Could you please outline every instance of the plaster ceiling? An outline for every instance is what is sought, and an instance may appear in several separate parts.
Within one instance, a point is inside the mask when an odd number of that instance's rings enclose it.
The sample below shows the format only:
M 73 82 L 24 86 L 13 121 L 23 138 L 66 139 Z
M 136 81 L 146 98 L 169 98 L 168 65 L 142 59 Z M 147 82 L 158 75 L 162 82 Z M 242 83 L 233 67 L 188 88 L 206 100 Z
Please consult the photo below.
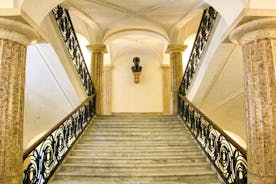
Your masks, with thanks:
M 188 15 L 197 9 L 202 0 L 77 0 L 79 1 L 71 0 L 67 0 L 64 4 L 70 11 L 75 12 L 76 15 L 88 24 L 94 33 L 98 33 L 98 37 L 101 37 L 101 41 L 104 42 L 110 35 L 122 32 L 122 31 L 133 30 L 150 31 L 161 35 L 169 41 L 171 35 L 174 31 L 174 29 L 179 28 L 179 24 L 182 24 L 184 19 L 192 19 Z M 74 25 L 79 24 L 75 20 Z

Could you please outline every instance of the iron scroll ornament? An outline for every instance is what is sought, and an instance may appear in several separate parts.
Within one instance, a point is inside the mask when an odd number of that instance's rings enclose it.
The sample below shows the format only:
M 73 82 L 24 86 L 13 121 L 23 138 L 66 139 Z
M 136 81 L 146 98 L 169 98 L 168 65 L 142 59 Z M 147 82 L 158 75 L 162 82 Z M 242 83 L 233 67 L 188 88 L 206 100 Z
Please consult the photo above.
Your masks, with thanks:
M 212 123 L 210 119 L 205 116 L 196 108 L 183 96 L 179 95 L 178 104 L 178 113 L 181 118 L 199 144 L 206 154 L 224 181 L 228 184 L 247 184 L 247 167 L 246 152 L 237 144 L 233 141 L 227 136 L 217 127 Z
M 70 55 L 73 63 L 84 87 L 88 96 L 93 95 L 91 94 L 95 93 L 95 89 L 88 70 L 81 50 L 80 45 L 77 38 L 68 10 L 61 7 L 62 6 L 58 6 L 52 10 L 52 12 L 54 16 L 56 21 L 62 37 L 64 41 Z

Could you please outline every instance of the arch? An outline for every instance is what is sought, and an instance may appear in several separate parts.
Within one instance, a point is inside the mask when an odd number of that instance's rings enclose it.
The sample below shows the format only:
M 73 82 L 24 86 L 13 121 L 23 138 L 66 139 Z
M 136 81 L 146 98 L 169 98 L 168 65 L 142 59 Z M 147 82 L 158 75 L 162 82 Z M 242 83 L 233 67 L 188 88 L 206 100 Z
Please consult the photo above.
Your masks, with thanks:
M 167 35 L 154 30 L 138 28 L 134 28 L 130 29 L 123 29 L 115 31 L 105 35 L 104 39 L 104 43 L 108 43 L 123 36 L 128 35 L 144 35 L 155 38 L 159 39 L 165 42 L 169 43 L 169 39 Z
M 240 0 L 222 1 L 206 0 L 202 0 L 207 4 L 208 4 L 218 11 L 222 19 L 224 19 L 224 20 L 229 27 L 233 22 L 240 14 L 244 9 L 245 7 L 246 9 L 248 5 L 247 0 Z M 232 8 L 229 8 L 230 7 Z
M 43 20 L 53 8 L 65 1 L 66 0 L 54 0 L 56 1 L 50 0 L 45 0 L 41 1 L 35 0 L 24 0 L 24 2 L 21 0 L 20 4 L 18 4 L 22 6 L 18 8 L 21 8 L 38 26 L 42 23 Z M 40 8 L 37 8 L 38 7 Z

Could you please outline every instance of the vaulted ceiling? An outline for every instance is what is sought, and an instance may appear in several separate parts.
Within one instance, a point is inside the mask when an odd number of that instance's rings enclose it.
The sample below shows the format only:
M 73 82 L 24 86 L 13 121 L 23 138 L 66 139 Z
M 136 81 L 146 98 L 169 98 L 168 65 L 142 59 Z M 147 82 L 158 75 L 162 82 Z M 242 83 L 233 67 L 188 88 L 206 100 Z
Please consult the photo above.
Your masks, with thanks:
M 202 1 L 200 0 L 148 0 L 144 1 L 138 0 L 77 0 L 79 1 L 69 0 L 63 4 L 73 13 L 73 20 L 75 24 L 80 24 L 82 23 L 77 23 L 81 20 L 85 22 L 80 25 L 84 35 L 87 34 L 84 30 L 86 29 L 93 30 L 95 38 L 91 38 L 91 35 L 89 36 L 91 41 L 96 42 L 104 42 L 120 32 L 142 31 L 161 36 L 169 42 L 173 41 L 174 34 L 188 21 L 195 15 L 202 12 L 199 6 Z

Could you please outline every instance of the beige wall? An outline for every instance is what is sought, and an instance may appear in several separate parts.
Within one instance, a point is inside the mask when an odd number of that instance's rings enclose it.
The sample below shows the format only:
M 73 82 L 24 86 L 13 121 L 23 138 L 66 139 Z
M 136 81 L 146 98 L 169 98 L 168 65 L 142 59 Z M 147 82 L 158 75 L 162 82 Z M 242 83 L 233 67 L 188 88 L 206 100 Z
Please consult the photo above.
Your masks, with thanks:
M 37 44 L 28 47 L 27 53 L 26 68 L 25 102 L 24 117 L 24 149 L 28 148 L 31 145 L 57 123 L 76 107 L 80 104 L 81 101 L 78 96 L 66 74 L 61 63 L 50 44 Z
M 218 70 L 213 74 L 214 76 L 211 82 L 207 84 L 208 86 L 207 90 L 203 94 L 203 98 L 195 104 L 205 113 L 220 127 L 224 130 L 231 133 L 229 135 L 241 145 L 241 146 L 246 147 L 246 133 L 245 110 L 245 104 L 244 89 L 242 56 L 242 52 L 241 48 L 232 44 L 225 44 L 221 45 L 215 54 L 212 59 L 215 60 L 220 61 L 220 66 L 217 66 Z
M 162 70 L 160 66 L 162 62 L 163 58 L 163 46 L 160 42 L 151 40 L 143 39 L 145 41 L 139 41 L 127 40 L 116 40 L 110 44 L 111 55 L 111 59 L 113 67 L 112 74 L 112 112 L 115 113 L 126 112 L 130 112 L 139 113 L 144 112 L 148 113 L 153 112 L 157 112 L 161 113 L 163 110 L 163 97 Z M 143 68 L 141 74 L 140 79 L 140 83 L 135 84 L 133 80 L 133 75 L 131 70 L 131 66 L 133 65 L 132 59 L 137 56 L 140 57 L 141 62 L 140 63 Z

